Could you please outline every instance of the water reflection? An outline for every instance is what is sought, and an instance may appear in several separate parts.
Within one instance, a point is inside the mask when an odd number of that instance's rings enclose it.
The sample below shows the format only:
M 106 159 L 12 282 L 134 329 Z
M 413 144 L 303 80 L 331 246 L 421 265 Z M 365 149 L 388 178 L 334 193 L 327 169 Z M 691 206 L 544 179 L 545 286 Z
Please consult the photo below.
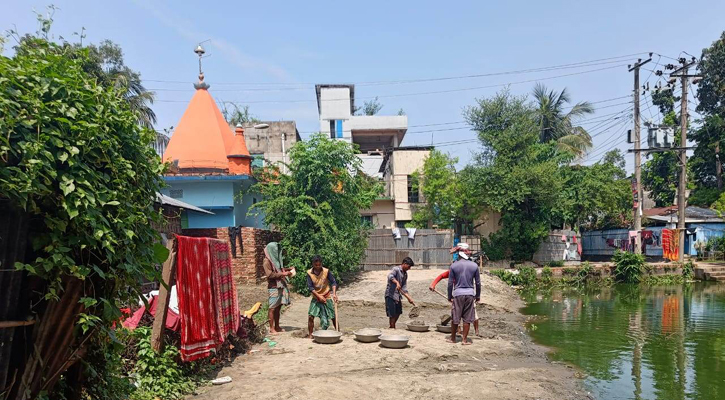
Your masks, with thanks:
M 524 310 L 525 314 L 545 316 L 544 320 L 537 320 L 532 335 L 537 342 L 554 348 L 553 358 L 579 365 L 588 375 L 585 383 L 598 399 L 725 399 L 725 285 L 698 283 L 684 286 L 642 287 L 634 285 L 618 285 L 608 288 L 581 290 L 551 290 L 547 292 L 528 293 L 523 296 L 530 303 Z

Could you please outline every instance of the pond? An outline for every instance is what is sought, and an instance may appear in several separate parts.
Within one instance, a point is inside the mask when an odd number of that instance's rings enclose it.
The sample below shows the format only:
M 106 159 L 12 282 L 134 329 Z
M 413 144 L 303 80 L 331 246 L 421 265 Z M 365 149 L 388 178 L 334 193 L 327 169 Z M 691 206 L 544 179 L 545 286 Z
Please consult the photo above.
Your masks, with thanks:
M 540 316 L 530 323 L 530 333 L 536 342 L 552 348 L 552 358 L 578 366 L 585 375 L 584 384 L 596 399 L 725 399 L 725 284 L 703 283 L 684 285 L 650 287 L 633 285 L 616 285 L 612 287 L 585 289 L 555 289 L 522 295 L 528 304 L 523 310 L 524 314 Z

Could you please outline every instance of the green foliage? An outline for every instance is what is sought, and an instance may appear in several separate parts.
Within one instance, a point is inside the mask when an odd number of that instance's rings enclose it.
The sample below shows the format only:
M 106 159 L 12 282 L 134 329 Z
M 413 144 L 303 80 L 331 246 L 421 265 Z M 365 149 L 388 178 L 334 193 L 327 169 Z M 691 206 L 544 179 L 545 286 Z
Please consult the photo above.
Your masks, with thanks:
M 673 205 L 679 180 L 680 169 L 675 152 L 657 152 L 648 155 L 648 160 L 643 163 L 642 168 L 642 184 L 644 189 L 650 191 L 650 196 L 654 200 L 657 207 L 663 207 Z M 663 91 L 656 95 L 653 95 L 653 103 L 660 108 L 663 116 L 662 125 L 677 127 L 680 122 L 673 108 L 675 99 L 671 91 Z M 679 142 L 679 133 L 676 133 L 676 142 Z
M 544 284 L 550 284 L 553 278 L 553 273 L 551 269 L 552 268 L 547 266 L 542 268 L 541 275 L 541 279 Z
M 85 370 L 84 374 L 92 384 L 84 385 L 84 398 L 90 400 L 127 400 L 135 388 L 124 374 L 124 361 L 121 356 L 124 344 L 114 335 L 107 339 L 96 338 L 89 347 L 88 356 L 84 362 Z
M 687 202 L 688 206 L 696 206 L 705 208 L 709 208 L 718 201 L 720 197 L 724 192 L 716 188 L 698 187 L 690 193 Z
M 379 101 L 377 96 L 373 99 L 365 102 L 362 108 L 357 108 L 354 110 L 356 115 L 362 115 L 371 116 L 375 115 L 384 107 Z M 360 113 L 358 114 L 358 110 Z M 400 115 L 402 114 L 397 114 Z
M 529 287 L 536 284 L 536 270 L 532 267 L 522 267 L 515 272 L 508 270 L 490 270 L 491 274 L 500 278 L 504 282 L 512 286 L 520 286 Z
M 618 250 L 616 250 L 612 259 L 615 264 L 614 275 L 615 280 L 619 282 L 630 283 L 639 283 L 645 271 L 645 260 L 644 255 L 625 252 Z
M 427 228 L 430 223 L 442 228 L 453 228 L 459 233 L 470 233 L 462 231 L 462 226 L 470 226 L 476 218 L 480 217 L 482 211 L 480 202 L 471 191 L 476 185 L 471 180 L 471 169 L 465 169 L 460 172 L 456 172 L 455 165 L 459 160 L 437 150 L 433 150 L 425 160 L 420 179 L 417 178 L 418 174 L 413 175 L 416 177 L 415 184 L 419 185 L 425 201 L 414 208 L 412 226 L 420 228 Z
M 696 111 L 709 115 L 716 115 L 725 116 L 725 75 L 722 74 L 725 69 L 725 32 L 723 32 L 718 40 L 714 41 L 710 47 L 703 50 L 701 58 L 697 68 L 703 77 L 698 87 L 697 96 L 699 103 Z
M 261 121 L 250 113 L 248 105 L 241 106 L 234 102 L 222 101 L 221 113 L 229 125 L 234 126 L 240 125 L 246 123 L 259 123 Z
M 15 266 L 48 282 L 45 298 L 50 300 L 59 298 L 62 280 L 73 277 L 86 282 L 85 295 L 81 300 L 87 310 L 79 316 L 79 326 L 84 333 L 96 326 L 109 324 L 119 316 L 118 305 L 129 299 L 137 299 L 137 290 L 143 279 L 152 279 L 157 276 L 154 248 L 158 235 L 148 222 L 160 217 L 152 205 L 161 184 L 162 165 L 150 145 L 155 136 L 154 131 L 140 129 L 137 116 L 119 88 L 99 86 L 96 78 L 84 69 L 93 62 L 88 49 L 50 43 L 43 39 L 26 37 L 18 47 L 13 58 L 0 57 L 0 155 L 0 193 L 40 222 L 45 228 L 33 238 L 34 261 Z
M 548 261 L 547 266 L 552 268 L 563 267 L 564 265 L 564 261 L 562 260 L 553 260 L 549 262 Z
M 132 372 L 132 376 L 138 388 L 131 395 L 131 400 L 152 400 L 156 398 L 169 399 L 178 399 L 191 392 L 195 389 L 196 385 L 185 373 L 181 365 L 179 351 L 175 346 L 165 346 L 161 353 L 156 353 L 151 346 L 151 329 L 147 327 L 140 327 L 132 331 L 131 335 L 138 340 L 136 353 L 138 357 Z
M 687 280 L 690 280 L 694 278 L 694 270 L 695 266 L 693 262 L 691 261 L 686 262 L 682 267 L 682 277 Z
M 563 225 L 593 229 L 600 229 L 627 226 L 628 217 L 631 213 L 632 203 L 631 185 L 621 164 L 622 157 L 618 150 L 607 154 L 607 159 L 589 166 L 578 165 L 562 166 L 561 171 L 563 183 L 559 202 L 553 212 L 553 218 Z
M 564 112 L 565 107 L 571 100 L 566 88 L 559 92 L 547 89 L 544 85 L 537 83 L 534 88 L 533 95 L 536 105 L 536 119 L 539 126 L 539 134 L 541 143 L 555 142 L 559 150 L 575 156 L 582 156 L 592 145 L 592 138 L 584 128 L 574 125 L 573 120 L 594 113 L 594 107 L 588 102 L 577 103 L 566 112 Z
M 469 124 L 476 130 L 484 150 L 477 155 L 475 165 L 471 172 L 471 181 L 476 182 L 474 196 L 496 211 L 501 212 L 501 230 L 490 237 L 491 243 L 501 248 L 505 256 L 518 260 L 529 260 L 549 231 L 551 210 L 556 204 L 561 186 L 557 167 L 568 159 L 558 155 L 555 143 L 539 143 L 539 126 L 535 109 L 527 102 L 526 97 L 515 97 L 504 91 L 489 99 L 478 100 L 478 106 L 467 108 L 464 113 Z
M 277 166 L 261 171 L 258 177 L 260 182 L 251 189 L 262 194 L 264 200 L 256 204 L 250 212 L 263 211 L 266 223 L 277 228 L 283 234 L 282 247 L 286 252 L 287 265 L 303 270 L 309 266 L 311 257 L 317 254 L 322 256 L 324 265 L 337 275 L 355 269 L 364 254 L 369 227 L 362 224 L 358 210 L 370 208 L 374 200 L 382 191 L 381 185 L 367 177 L 360 171 L 361 161 L 356 155 L 353 147 L 342 141 L 327 139 L 325 135 L 315 134 L 307 141 L 296 143 L 290 150 L 289 174 L 281 174 Z M 292 281 L 296 290 L 303 293 L 307 292 L 304 272 L 295 276 Z

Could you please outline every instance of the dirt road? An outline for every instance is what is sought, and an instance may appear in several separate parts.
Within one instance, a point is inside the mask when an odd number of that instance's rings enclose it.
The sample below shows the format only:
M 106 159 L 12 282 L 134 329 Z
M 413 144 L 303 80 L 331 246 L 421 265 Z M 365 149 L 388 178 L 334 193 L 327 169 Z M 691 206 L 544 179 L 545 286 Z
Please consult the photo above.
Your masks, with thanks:
M 220 400 L 235 399 L 397 399 L 473 399 L 584 399 L 589 396 L 581 390 L 574 370 L 563 365 L 549 363 L 543 349 L 533 344 L 524 331 L 524 317 L 516 311 L 522 304 L 513 290 L 495 278 L 483 276 L 483 304 L 478 308 L 483 338 L 474 337 L 472 346 L 445 343 L 445 334 L 437 332 L 417 333 L 404 330 L 410 306 L 406 304 L 396 333 L 410 336 L 409 347 L 399 350 L 382 348 L 378 343 L 363 344 L 355 341 L 351 331 L 366 327 L 385 328 L 387 324 L 383 295 L 387 271 L 363 273 L 359 280 L 340 290 L 339 315 L 344 334 L 342 342 L 334 345 L 322 345 L 301 337 L 306 328 L 309 299 L 298 297 L 282 317 L 282 324 L 288 332 L 275 337 L 277 344 L 272 348 L 265 343 L 255 347 L 252 353 L 241 356 L 219 372 L 218 376 L 231 376 L 233 383 L 200 388 L 196 399 Z M 421 309 L 421 318 L 435 325 L 441 315 L 449 312 L 448 302 L 426 288 L 440 270 L 412 270 L 409 274 L 408 290 Z M 444 292 L 446 280 L 439 285 L 439 291 Z

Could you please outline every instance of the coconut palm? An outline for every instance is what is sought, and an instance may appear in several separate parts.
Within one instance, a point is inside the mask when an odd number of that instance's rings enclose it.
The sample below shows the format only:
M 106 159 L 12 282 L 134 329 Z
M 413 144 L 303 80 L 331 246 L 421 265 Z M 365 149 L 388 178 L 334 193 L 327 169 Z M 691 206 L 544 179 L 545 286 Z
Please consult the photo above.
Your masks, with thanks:
M 153 104 L 155 93 L 147 90 L 143 84 L 139 73 L 125 65 L 121 48 L 116 44 L 108 40 L 104 40 L 98 45 L 88 45 L 90 63 L 86 67 L 87 71 L 96 76 L 102 85 L 114 87 L 123 93 L 123 96 L 137 116 L 138 122 L 141 126 L 153 129 L 153 126 L 156 122 L 156 115 L 149 105 Z
M 556 141 L 560 150 L 569 152 L 577 156 L 582 156 L 592 145 L 592 138 L 585 129 L 580 126 L 575 126 L 574 120 L 580 117 L 594 113 L 594 107 L 588 102 L 580 102 L 574 105 L 568 112 L 564 111 L 565 107 L 571 100 L 566 88 L 559 92 L 547 89 L 543 84 L 536 84 L 532 94 L 537 104 L 537 117 L 540 128 L 540 141 L 544 143 L 552 141 Z

